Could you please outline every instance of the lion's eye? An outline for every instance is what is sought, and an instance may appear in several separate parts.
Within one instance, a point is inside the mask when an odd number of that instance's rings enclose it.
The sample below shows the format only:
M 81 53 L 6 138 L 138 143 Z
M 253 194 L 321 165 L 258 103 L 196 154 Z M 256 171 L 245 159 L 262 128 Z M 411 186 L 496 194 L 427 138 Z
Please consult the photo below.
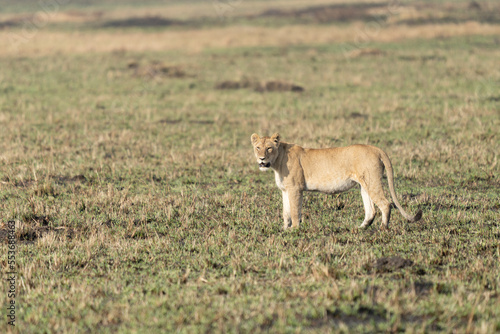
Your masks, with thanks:
M 267 150 L 268 152 L 272 152 L 272 148 L 268 148 Z
M 262 149 L 260 147 L 256 147 L 257 151 L 260 151 Z

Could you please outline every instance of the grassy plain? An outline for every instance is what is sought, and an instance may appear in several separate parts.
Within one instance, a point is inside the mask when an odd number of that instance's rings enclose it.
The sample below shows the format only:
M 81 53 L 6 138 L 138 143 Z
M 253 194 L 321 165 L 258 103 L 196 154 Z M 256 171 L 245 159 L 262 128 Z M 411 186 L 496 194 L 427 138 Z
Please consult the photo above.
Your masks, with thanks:
M 200 16 L 197 1 L 186 7 L 146 2 L 143 7 L 125 10 L 115 1 L 103 1 L 101 7 L 57 8 L 60 17 L 91 17 L 84 19 L 53 19 L 13 50 L 7 37 L 26 37 L 21 17 L 34 17 L 11 4 L 0 28 L 0 119 L 0 224 L 2 274 L 7 271 L 6 221 L 17 221 L 17 328 L 19 332 L 188 332 L 448 332 L 491 333 L 500 330 L 500 197 L 499 192 L 500 60 L 499 19 L 492 14 L 494 2 L 482 2 L 482 8 L 470 8 L 467 2 L 442 3 L 406 2 L 392 15 L 385 3 L 367 13 L 355 7 L 343 22 L 302 13 L 298 1 L 286 9 L 282 2 L 269 2 L 268 6 L 291 12 L 255 16 L 251 1 L 243 2 L 220 21 L 212 11 Z M 422 208 L 423 221 L 409 225 L 394 209 L 389 230 L 379 230 L 380 216 L 368 230 L 359 230 L 364 213 L 359 190 L 338 195 L 306 194 L 304 207 L 305 221 L 298 230 L 281 231 L 281 197 L 271 173 L 260 173 L 251 154 L 250 136 L 254 131 L 262 135 L 279 131 L 284 140 L 315 148 L 368 142 L 385 150 L 393 160 L 399 200 L 410 213 Z M 303 86 L 304 92 L 255 90 L 271 80 Z M 182 23 L 168 25 L 169 6 L 187 15 Z M 163 26 L 144 26 L 156 9 L 162 7 Z M 9 302 L 7 282 L 1 279 L 0 300 L 2 311 Z M 16 332 L 2 316 L 0 332 Z M 224 82 L 240 89 L 215 89 Z

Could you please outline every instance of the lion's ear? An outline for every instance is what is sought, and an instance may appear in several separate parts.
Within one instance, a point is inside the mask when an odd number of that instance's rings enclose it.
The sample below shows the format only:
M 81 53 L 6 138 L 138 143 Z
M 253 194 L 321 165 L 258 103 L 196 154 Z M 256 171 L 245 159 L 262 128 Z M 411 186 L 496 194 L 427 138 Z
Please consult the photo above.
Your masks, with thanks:
M 279 144 L 280 140 L 280 136 L 279 133 L 276 133 L 271 136 L 271 140 L 277 144 Z
M 252 133 L 251 140 L 251 141 L 254 146 L 257 142 L 258 140 L 259 142 L 260 138 L 258 134 L 254 133 L 253 135 Z

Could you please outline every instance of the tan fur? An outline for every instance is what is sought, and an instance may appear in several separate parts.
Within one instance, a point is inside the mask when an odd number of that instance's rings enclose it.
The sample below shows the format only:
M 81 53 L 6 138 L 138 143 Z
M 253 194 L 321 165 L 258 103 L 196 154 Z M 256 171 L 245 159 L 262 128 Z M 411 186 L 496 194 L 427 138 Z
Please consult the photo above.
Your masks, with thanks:
M 304 148 L 294 144 L 282 142 L 278 133 L 276 133 L 270 137 L 260 137 L 256 133 L 251 136 L 255 156 L 261 170 L 274 169 L 276 183 L 283 195 L 283 208 L 284 228 L 293 227 L 298 227 L 301 220 L 302 197 L 304 191 L 317 191 L 330 194 L 340 193 L 360 184 L 365 211 L 365 218 L 360 227 L 367 227 L 373 222 L 375 215 L 374 202 L 382 212 L 382 227 L 388 227 L 390 216 L 391 204 L 386 198 L 383 191 L 382 182 L 384 167 L 387 171 L 387 175 L 390 192 L 394 203 L 404 217 L 411 222 L 417 222 L 423 214 L 420 210 L 413 217 L 404 211 L 397 199 L 394 187 L 393 171 L 391 161 L 385 152 L 376 147 L 368 145 L 353 145 L 346 147 L 315 149 Z

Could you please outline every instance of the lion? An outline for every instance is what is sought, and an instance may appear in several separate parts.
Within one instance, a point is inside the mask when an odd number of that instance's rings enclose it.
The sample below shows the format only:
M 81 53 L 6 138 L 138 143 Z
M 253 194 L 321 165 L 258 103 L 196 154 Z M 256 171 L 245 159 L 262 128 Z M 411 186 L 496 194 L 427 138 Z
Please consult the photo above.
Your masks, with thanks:
M 372 224 L 376 215 L 374 203 L 379 207 L 382 215 L 381 228 L 389 228 L 391 204 L 385 197 L 382 185 L 382 178 L 385 167 L 391 196 L 394 203 L 404 217 L 410 222 L 415 222 L 421 219 L 422 215 L 421 209 L 413 217 L 405 211 L 397 200 L 395 190 L 392 164 L 387 154 L 382 150 L 373 146 L 360 144 L 343 147 L 316 149 L 305 148 L 291 143 L 281 142 L 278 132 L 269 137 L 261 137 L 254 133 L 251 137 L 255 155 L 261 171 L 272 169 L 275 173 L 275 181 L 283 196 L 283 209 L 284 229 L 291 227 L 298 227 L 301 220 L 302 204 L 304 191 L 315 191 L 330 194 L 337 194 L 348 190 L 359 184 L 365 211 L 365 218 L 359 228 L 366 228 Z

